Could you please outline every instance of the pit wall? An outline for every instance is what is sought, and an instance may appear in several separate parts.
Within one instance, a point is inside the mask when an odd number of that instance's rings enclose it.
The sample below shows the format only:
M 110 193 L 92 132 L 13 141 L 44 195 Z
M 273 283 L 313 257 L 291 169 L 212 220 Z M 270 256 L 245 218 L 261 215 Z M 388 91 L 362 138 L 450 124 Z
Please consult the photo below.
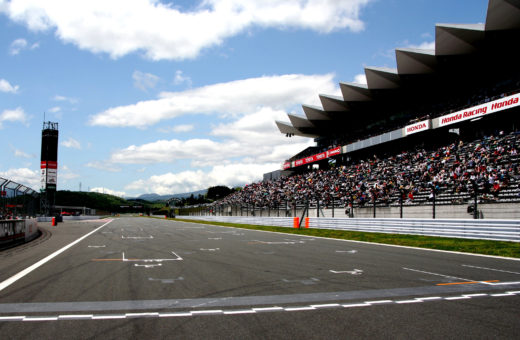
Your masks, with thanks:
M 30 218 L 22 220 L 0 220 L 0 247 L 7 247 L 13 244 L 27 242 L 31 241 L 39 235 L 38 228 L 38 222 L 36 218 Z

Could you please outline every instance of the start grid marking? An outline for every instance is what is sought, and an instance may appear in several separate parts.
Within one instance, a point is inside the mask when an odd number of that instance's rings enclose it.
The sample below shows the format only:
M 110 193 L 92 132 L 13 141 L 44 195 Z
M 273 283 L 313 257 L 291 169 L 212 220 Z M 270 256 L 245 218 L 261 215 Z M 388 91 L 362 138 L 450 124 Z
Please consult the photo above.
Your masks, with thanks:
M 129 313 L 119 314 L 79 314 L 48 316 L 0 316 L 0 322 L 16 322 L 55 321 L 66 320 L 70 321 L 77 320 L 110 320 L 121 319 L 154 318 L 191 317 L 196 316 L 252 314 L 276 312 L 287 312 L 317 310 L 366 307 L 389 304 L 401 304 L 420 303 L 434 301 L 451 301 L 487 297 L 499 297 L 520 296 L 520 291 L 508 291 L 504 293 L 486 294 L 487 293 L 470 294 L 465 294 L 457 296 L 439 297 L 441 296 L 421 297 L 405 300 L 378 300 L 347 304 L 336 303 L 322 304 L 316 304 L 304 306 L 297 306 L 283 307 L 277 306 L 230 310 L 215 309 L 211 310 L 197 310 L 185 312 L 166 312 L 162 313 L 158 312 Z

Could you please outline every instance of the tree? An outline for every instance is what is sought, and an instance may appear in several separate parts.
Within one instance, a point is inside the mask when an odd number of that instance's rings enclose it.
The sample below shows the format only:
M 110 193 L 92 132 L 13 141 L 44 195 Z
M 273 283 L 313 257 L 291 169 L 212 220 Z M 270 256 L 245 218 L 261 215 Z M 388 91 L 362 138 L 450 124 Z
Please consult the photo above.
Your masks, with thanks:
M 210 188 L 209 187 L 206 195 L 207 199 L 215 200 L 224 198 L 233 192 L 233 190 L 226 186 L 215 186 Z

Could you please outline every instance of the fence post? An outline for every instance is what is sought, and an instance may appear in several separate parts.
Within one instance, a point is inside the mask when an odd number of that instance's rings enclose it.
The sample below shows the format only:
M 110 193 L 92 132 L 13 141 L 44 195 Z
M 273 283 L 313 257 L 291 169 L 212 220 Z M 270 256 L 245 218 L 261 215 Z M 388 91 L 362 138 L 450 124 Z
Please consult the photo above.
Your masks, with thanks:
M 335 203 L 334 196 L 332 196 L 332 218 L 334 218 L 334 213 Z
M 478 219 L 478 185 L 476 181 L 473 181 L 472 184 L 473 184 L 474 192 L 474 212 L 473 210 L 474 219 Z
M 402 220 L 403 216 L 403 197 L 404 193 L 402 189 L 400 189 L 400 195 L 399 199 L 400 209 L 400 217 Z
M 435 219 L 436 217 L 436 190 L 434 186 L 432 189 L 432 194 L 433 210 L 433 214 L 432 218 Z

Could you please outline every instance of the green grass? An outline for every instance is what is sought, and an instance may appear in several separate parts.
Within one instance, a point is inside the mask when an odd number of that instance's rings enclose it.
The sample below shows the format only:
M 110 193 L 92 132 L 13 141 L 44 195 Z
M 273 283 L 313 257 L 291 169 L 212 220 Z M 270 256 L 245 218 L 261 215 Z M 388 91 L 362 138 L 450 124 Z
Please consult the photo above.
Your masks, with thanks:
M 491 255 L 498 256 L 520 258 L 520 243 L 514 242 L 483 240 L 466 239 L 397 234 L 372 233 L 352 231 L 321 229 L 298 229 L 285 227 L 265 226 L 203 221 L 190 220 L 179 218 L 174 220 L 189 222 L 222 226 L 249 229 L 313 236 L 378 243 L 424 248 Z

